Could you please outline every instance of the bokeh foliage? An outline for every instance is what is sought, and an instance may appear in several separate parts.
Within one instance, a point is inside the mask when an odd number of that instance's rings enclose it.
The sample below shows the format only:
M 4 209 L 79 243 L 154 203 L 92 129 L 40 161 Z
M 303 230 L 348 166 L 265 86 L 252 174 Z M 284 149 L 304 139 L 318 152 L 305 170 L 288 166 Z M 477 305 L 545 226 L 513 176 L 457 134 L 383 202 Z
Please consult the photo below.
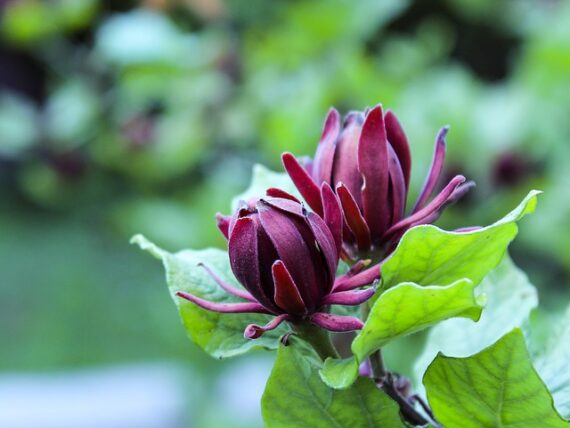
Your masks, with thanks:
M 298 155 L 312 155 L 326 110 L 333 104 L 343 112 L 381 103 L 397 112 L 411 141 L 414 158 L 412 185 L 418 189 L 430 158 L 434 136 L 441 125 L 452 124 L 448 140 L 448 175 L 461 171 L 479 185 L 471 195 L 447 213 L 439 224 L 442 228 L 470 224 L 487 224 L 503 215 L 532 188 L 544 189 L 538 214 L 526 220 L 511 253 L 539 287 L 547 308 L 557 310 L 564 305 L 570 279 L 570 3 L 560 0 L 484 0 L 360 1 L 339 0 L 253 1 L 224 0 L 68 1 L 13 0 L 0 3 L 0 250 L 3 278 L 0 282 L 0 319 L 9 327 L 0 358 L 0 367 L 11 369 L 49 368 L 136 359 L 180 357 L 211 368 L 210 362 L 188 344 L 172 310 L 159 268 L 128 247 L 128 238 L 139 231 L 167 250 L 224 245 L 212 216 L 217 211 L 228 212 L 232 196 L 246 188 L 255 161 L 279 171 L 279 154 L 286 149 Z

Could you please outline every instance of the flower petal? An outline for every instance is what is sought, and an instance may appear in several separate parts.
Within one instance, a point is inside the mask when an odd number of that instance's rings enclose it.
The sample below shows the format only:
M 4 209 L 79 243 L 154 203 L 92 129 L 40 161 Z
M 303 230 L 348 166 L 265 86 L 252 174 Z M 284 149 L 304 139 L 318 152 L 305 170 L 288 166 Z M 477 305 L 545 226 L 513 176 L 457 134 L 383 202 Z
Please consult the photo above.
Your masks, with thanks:
M 326 296 L 323 301 L 323 304 L 328 305 L 336 304 L 354 306 L 359 305 L 371 298 L 374 294 L 376 290 L 372 287 L 364 290 L 354 291 L 348 291 L 334 292 Z
M 406 191 L 409 187 L 409 183 L 411 174 L 411 166 L 412 162 L 409 144 L 405 133 L 396 116 L 392 111 L 388 110 L 384 116 L 387 138 L 390 144 L 396 153 L 400 163 L 403 173 L 406 186 Z
M 176 295 L 201 307 L 204 309 L 215 312 L 224 313 L 255 313 L 272 314 L 265 307 L 258 303 L 219 303 L 207 301 L 184 291 L 177 291 Z
M 394 225 L 384 234 L 383 239 L 387 239 L 391 236 L 414 225 L 435 214 L 445 205 L 458 187 L 465 182 L 465 177 L 458 175 L 452 179 L 444 189 L 426 206 L 412 215 L 399 222 Z
M 331 108 L 328 113 L 325 122 L 321 138 L 318 146 L 316 152 L 313 165 L 312 176 L 317 185 L 324 183 L 322 182 L 330 183 L 332 179 L 332 173 L 334 158 L 336 141 L 340 132 L 340 116 L 337 110 L 333 108 Z
M 315 306 L 320 300 L 323 294 L 321 287 L 321 276 L 323 269 L 319 269 L 318 263 L 320 257 L 314 244 L 315 238 L 304 217 L 300 218 L 274 208 L 264 200 L 260 200 L 257 205 L 261 225 L 277 252 L 277 258 L 283 261 L 295 282 L 301 287 L 299 291 L 308 310 L 314 310 Z
M 318 253 L 326 270 L 326 276 L 321 278 L 321 295 L 328 293 L 332 288 L 338 264 L 339 255 L 333 236 L 328 227 L 320 217 L 313 213 L 307 213 L 306 220 L 312 231 L 314 239 L 314 246 Z M 323 272 L 324 268 L 319 270 Z
M 288 314 L 282 314 L 274 318 L 264 326 L 260 326 L 255 324 L 248 325 L 244 331 L 244 337 L 248 339 L 254 339 L 258 338 L 268 331 L 276 329 L 282 322 L 288 319 Z
M 229 229 L 231 216 L 227 216 L 223 215 L 220 213 L 216 213 L 217 226 L 226 239 L 227 241 L 229 238 Z
M 276 260 L 272 266 L 272 272 L 275 289 L 275 294 L 274 299 L 276 304 L 286 313 L 294 315 L 306 315 L 307 309 L 299 292 L 298 288 L 286 267 L 281 260 Z
M 381 262 L 353 276 L 349 277 L 339 277 L 336 281 L 333 288 L 334 292 L 346 291 L 365 286 L 373 283 L 380 278 L 381 274 Z
M 364 115 L 355 112 L 350 114 L 346 117 L 344 126 L 336 144 L 335 154 L 333 168 L 333 175 L 330 187 L 334 188 L 339 182 L 343 182 L 353 195 L 360 207 L 361 203 L 361 190 L 363 181 L 362 176 L 358 168 L 358 147 Z
M 366 221 L 362 215 L 358 206 L 352 195 L 348 189 L 343 183 L 339 183 L 336 190 L 341 203 L 346 223 L 356 240 L 358 248 L 363 251 L 370 249 L 371 241 L 370 231 L 366 222 Z
M 420 194 L 411 212 L 414 213 L 423 208 L 433 192 L 440 178 L 445 158 L 446 147 L 445 138 L 449 129 L 447 126 L 440 129 L 437 136 L 431 165 L 427 176 Z
M 390 216 L 387 201 L 389 179 L 387 139 L 383 116 L 382 107 L 378 104 L 367 115 L 363 125 L 358 146 L 358 167 L 364 181 L 362 188 L 362 200 L 363 214 L 373 239 L 381 236 L 387 228 Z
M 362 329 L 364 324 L 361 320 L 355 317 L 329 314 L 321 312 L 319 312 L 312 315 L 310 319 L 311 322 L 327 330 L 335 332 L 344 332 L 358 330 Z
M 390 224 L 396 223 L 401 220 L 405 212 L 406 196 L 407 196 L 405 178 L 399 161 L 395 151 L 391 146 L 388 146 L 389 152 L 390 164 L 389 162 L 390 180 L 389 195 L 392 202 L 392 208 Z
M 272 299 L 273 291 L 269 295 L 267 289 L 263 286 L 260 271 L 259 251 L 258 228 L 255 221 L 250 217 L 241 217 L 236 220 L 231 233 L 228 247 L 229 251 L 230 265 L 235 276 L 238 280 L 262 305 L 275 312 L 279 312 Z
M 300 204 L 301 203 L 296 197 L 285 191 L 281 189 L 277 188 L 270 188 L 266 190 L 266 195 L 271 197 L 287 199 L 295 202 Z
M 282 162 L 286 171 L 297 188 L 307 203 L 317 214 L 322 215 L 323 211 L 320 196 L 320 189 L 306 170 L 302 167 L 294 156 L 290 153 L 284 153 L 282 156 Z
M 324 218 L 323 218 L 330 230 L 334 239 L 335 244 L 337 251 L 337 255 L 340 255 L 342 248 L 342 236 L 343 222 L 342 211 L 338 200 L 336 196 L 328 183 L 323 183 L 321 187 L 321 196 L 323 204 Z

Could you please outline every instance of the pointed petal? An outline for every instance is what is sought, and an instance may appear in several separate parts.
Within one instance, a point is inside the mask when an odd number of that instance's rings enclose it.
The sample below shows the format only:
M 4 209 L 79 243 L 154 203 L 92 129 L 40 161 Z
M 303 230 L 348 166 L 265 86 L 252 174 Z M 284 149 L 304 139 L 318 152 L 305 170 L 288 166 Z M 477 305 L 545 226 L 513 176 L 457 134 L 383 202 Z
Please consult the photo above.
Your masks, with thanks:
M 390 189 L 389 193 L 391 197 L 392 204 L 392 208 L 390 224 L 393 224 L 401 220 L 404 214 L 406 201 L 406 184 L 401 165 L 395 152 L 391 146 L 388 145 L 390 162 L 389 166 L 390 176 Z
M 270 314 L 272 313 L 259 303 L 217 303 L 208 301 L 188 293 L 179 290 L 175 295 L 189 301 L 207 310 L 222 313 L 257 313 Z
M 412 211 L 412 214 L 423 208 L 433 192 L 440 178 L 445 158 L 446 146 L 445 139 L 449 129 L 447 126 L 440 129 L 437 136 L 430 168 L 421 192 L 416 202 Z
M 372 287 L 364 290 L 354 291 L 348 291 L 334 292 L 326 296 L 323 302 L 324 305 L 330 305 L 334 304 L 355 306 L 361 304 L 366 301 L 373 296 L 376 290 Z
M 314 245 L 318 253 L 322 260 L 324 267 L 326 267 L 326 276 L 322 277 L 321 284 L 321 296 L 332 290 L 337 269 L 339 257 L 333 236 L 328 227 L 320 217 L 313 213 L 307 213 L 306 220 L 312 231 L 314 239 Z M 321 269 L 321 274 L 323 273 L 324 269 Z
M 335 332 L 344 332 L 357 330 L 361 330 L 364 324 L 361 320 L 355 317 L 336 315 L 319 312 L 312 315 L 310 319 L 311 322 L 327 330 Z
M 306 315 L 307 309 L 299 292 L 298 288 L 286 267 L 281 260 L 276 260 L 272 266 L 272 272 L 275 289 L 275 294 L 274 299 L 276 304 L 286 313 L 294 315 Z
M 283 260 L 296 284 L 303 288 L 299 290 L 308 309 L 312 311 L 322 295 L 320 273 L 316 268 L 320 257 L 314 244 L 314 237 L 304 217 L 300 218 L 274 208 L 265 201 L 261 199 L 257 205 L 260 222 L 263 229 L 277 252 L 277 259 Z
M 266 195 L 271 197 L 287 199 L 295 202 L 300 204 L 301 203 L 296 197 L 285 191 L 281 189 L 277 188 L 270 188 L 266 190 Z
M 345 220 L 349 228 L 356 240 L 358 248 L 363 251 L 370 249 L 371 241 L 370 231 L 367 224 L 358 207 L 353 197 L 348 189 L 342 182 L 337 185 L 337 191 L 343 210 Z
M 406 136 L 396 116 L 392 111 L 388 110 L 384 117 L 388 141 L 396 153 L 402 168 L 406 187 L 406 191 L 409 187 L 409 183 L 411 174 L 411 166 L 412 162 L 409 144 Z
M 319 187 L 308 173 L 299 163 L 295 157 L 290 153 L 284 153 L 282 156 L 282 161 L 285 169 L 295 185 L 307 203 L 317 214 L 322 215 L 323 212 L 320 197 L 320 191 Z
M 361 205 L 361 192 L 363 181 L 362 175 L 358 168 L 358 148 L 364 116 L 360 113 L 353 113 L 346 118 L 345 124 L 336 144 L 335 154 L 333 166 L 333 175 L 331 183 L 331 187 L 335 187 L 340 182 L 344 183 L 351 193 L 360 207 Z
M 358 147 L 358 167 L 363 177 L 362 198 L 363 214 L 373 239 L 381 236 L 388 226 L 389 214 L 387 201 L 389 177 L 387 140 L 382 109 L 378 104 L 368 114 L 363 125 Z
M 238 218 L 233 227 L 229 242 L 229 252 L 230 264 L 233 272 L 238 281 L 262 304 L 273 311 L 278 311 L 272 300 L 272 293 L 269 296 L 262 284 L 259 266 L 258 233 L 256 223 L 249 217 Z
M 324 182 L 330 183 L 332 179 L 332 173 L 335 150 L 335 144 L 340 132 L 340 116 L 337 110 L 333 108 L 331 108 L 328 113 L 325 122 L 320 142 L 317 148 L 314 160 L 312 173 L 311 174 L 317 185 L 319 185 Z
M 282 322 L 288 319 L 288 314 L 282 314 L 274 318 L 264 326 L 260 326 L 255 324 L 251 324 L 247 326 L 244 332 L 244 337 L 248 339 L 254 339 L 258 338 L 268 331 L 276 329 Z
M 351 277 L 341 277 L 337 279 L 333 288 L 334 292 L 346 291 L 365 286 L 373 283 L 380 278 L 381 274 L 381 264 L 383 263 L 379 263 Z
M 202 267 L 215 282 L 223 289 L 229 293 L 235 296 L 257 303 L 257 300 L 248 292 L 244 290 L 239 289 L 224 281 L 207 266 L 202 263 L 198 263 L 198 266 Z
M 342 211 L 338 200 L 336 196 L 328 183 L 323 183 L 321 187 L 321 195 L 323 203 L 324 219 L 325 222 L 329 228 L 333 236 L 338 255 L 340 255 L 342 248 L 342 234 L 343 222 Z
M 231 217 L 232 216 L 227 216 L 223 215 L 220 213 L 216 213 L 217 226 L 226 239 L 227 241 L 229 238 L 229 228 Z
M 430 203 L 420 210 L 396 224 L 394 225 L 384 234 L 383 239 L 386 239 L 399 232 L 407 229 L 413 225 L 424 221 L 422 220 L 437 213 L 448 201 L 458 186 L 465 182 L 465 177 L 458 175 L 451 180 L 448 184 Z

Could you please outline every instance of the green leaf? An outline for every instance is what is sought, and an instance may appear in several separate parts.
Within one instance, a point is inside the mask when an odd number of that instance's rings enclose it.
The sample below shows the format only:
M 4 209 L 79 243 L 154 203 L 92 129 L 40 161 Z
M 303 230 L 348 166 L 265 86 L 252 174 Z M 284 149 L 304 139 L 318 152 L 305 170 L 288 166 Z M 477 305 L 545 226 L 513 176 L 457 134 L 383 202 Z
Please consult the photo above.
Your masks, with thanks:
M 481 295 L 478 300 L 474 294 L 475 284 L 468 279 L 463 279 L 447 286 L 422 286 L 412 283 L 403 283 L 388 290 L 379 297 L 374 304 L 364 326 L 352 344 L 353 354 L 361 361 L 393 339 L 419 331 L 443 320 L 453 317 L 464 317 L 477 321 L 481 315 L 482 307 Z
M 497 268 L 492 271 L 483 281 L 478 288 L 477 292 L 486 296 L 486 304 L 479 321 L 475 323 L 467 319 L 453 319 L 445 321 L 430 330 L 423 353 L 419 357 L 415 367 L 416 379 L 420 380 L 429 364 L 439 352 L 456 357 L 465 357 L 480 351 L 494 343 L 502 336 L 516 327 L 522 326 L 527 320 L 530 313 L 538 304 L 537 292 L 524 273 L 514 265 L 510 258 L 506 257 Z
M 382 288 L 387 289 L 403 282 L 414 282 L 420 285 L 442 284 L 446 285 L 461 278 L 469 278 L 477 285 L 490 270 L 497 266 L 504 255 L 508 245 L 516 236 L 518 229 L 516 222 L 525 215 L 534 211 L 539 191 L 533 190 L 513 211 L 494 224 L 470 233 L 461 233 L 444 231 L 432 225 L 419 226 L 411 229 L 404 235 L 395 251 L 382 267 Z
M 348 358 L 342 359 L 327 358 L 324 363 L 323 368 L 319 371 L 322 381 L 330 387 L 337 389 L 346 389 L 352 385 L 358 376 L 359 372 L 359 364 L 355 357 L 353 356 Z
M 465 358 L 449 357 L 439 354 L 427 371 L 424 378 L 429 403 L 437 418 L 444 426 L 468 428 L 523 427 L 569 427 L 569 423 L 564 421 L 554 408 L 551 395 L 532 365 L 521 330 L 515 329 L 490 347 L 473 356 Z
M 244 200 L 246 201 L 252 198 L 265 196 L 267 188 L 275 187 L 283 190 L 295 196 L 301 200 L 302 199 L 289 177 L 286 173 L 282 173 L 274 172 L 259 164 L 255 164 L 253 168 L 251 183 L 247 189 L 242 193 L 234 197 L 231 204 L 232 210 L 236 209 L 239 201 Z
M 375 428 L 379 427 L 402 428 L 406 427 L 399 417 L 399 406 L 393 401 L 368 378 L 361 378 L 349 389 L 342 391 L 331 389 L 320 380 L 318 372 L 322 365 L 321 360 L 308 344 L 293 336 L 289 340 L 289 346 L 279 346 L 277 358 L 262 399 L 262 413 L 266 428 Z
M 255 340 L 248 340 L 243 337 L 243 332 L 246 326 L 251 323 L 266 324 L 271 317 L 255 314 L 222 314 L 205 310 L 190 302 L 175 296 L 176 291 L 185 291 L 213 302 L 226 303 L 241 301 L 220 288 L 198 263 L 204 263 L 218 274 L 221 278 L 235 286 L 241 288 L 232 275 L 227 253 L 219 249 L 187 250 L 172 254 L 159 248 L 141 235 L 137 235 L 130 241 L 150 253 L 158 259 L 162 260 L 166 273 L 166 278 L 170 293 L 177 307 L 184 326 L 193 341 L 212 357 L 219 358 L 230 357 L 240 355 L 257 348 L 276 349 L 279 337 L 285 332 L 285 326 L 267 333 Z
M 564 316 L 557 322 L 558 327 L 557 331 L 553 334 L 544 352 L 537 358 L 535 362 L 537 370 L 553 395 L 554 400 L 557 410 L 566 418 L 570 418 L 570 305 Z

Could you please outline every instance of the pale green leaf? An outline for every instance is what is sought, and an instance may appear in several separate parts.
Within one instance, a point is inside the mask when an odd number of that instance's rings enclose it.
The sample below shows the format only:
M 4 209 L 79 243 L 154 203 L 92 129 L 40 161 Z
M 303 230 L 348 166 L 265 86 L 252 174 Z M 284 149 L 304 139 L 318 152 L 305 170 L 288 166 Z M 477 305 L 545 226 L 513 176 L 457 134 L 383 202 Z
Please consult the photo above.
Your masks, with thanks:
M 234 197 L 231 204 L 232 210 L 236 209 L 239 201 L 242 200 L 247 201 L 252 198 L 261 197 L 265 196 L 267 188 L 278 188 L 287 192 L 302 200 L 302 199 L 288 175 L 285 173 L 274 172 L 259 164 L 255 164 L 253 168 L 251 181 L 249 187 L 242 193 Z
M 356 379 L 359 373 L 359 364 L 355 357 L 354 356 L 343 359 L 326 358 L 323 367 L 319 372 L 321 378 L 325 384 L 332 388 L 339 389 L 345 389 L 352 385 Z
M 477 285 L 489 271 L 496 267 L 504 255 L 509 244 L 517 234 L 518 228 L 516 222 L 525 215 L 534 211 L 540 191 L 531 191 L 518 207 L 496 223 L 476 231 L 466 233 L 448 232 L 431 225 L 419 226 L 411 229 L 404 235 L 395 251 L 382 267 L 382 288 L 387 289 L 403 282 L 414 282 L 420 285 L 442 284 L 446 285 L 461 278 L 469 278 Z
M 285 326 L 265 334 L 261 338 L 254 340 L 244 339 L 243 332 L 246 326 L 251 323 L 264 324 L 271 320 L 269 316 L 254 314 L 222 314 L 205 310 L 190 302 L 175 296 L 176 291 L 184 291 L 214 302 L 227 303 L 241 301 L 222 290 L 198 263 L 204 263 L 217 273 L 221 278 L 237 287 L 241 287 L 234 278 L 231 272 L 227 252 L 217 249 L 193 250 L 186 250 L 173 254 L 159 248 L 141 235 L 137 235 L 131 241 L 163 262 L 166 273 L 166 278 L 171 295 L 179 311 L 183 324 L 192 340 L 206 352 L 216 358 L 230 357 L 240 355 L 254 348 L 263 348 L 276 349 L 279 337 L 284 333 Z
M 564 316 L 557 324 L 558 327 L 550 339 L 545 350 L 536 360 L 536 367 L 543 380 L 544 380 L 552 394 L 558 411 L 566 418 L 570 418 L 570 306 Z
M 386 291 L 376 300 L 366 321 L 364 326 L 352 344 L 353 354 L 361 361 L 393 339 L 420 331 L 438 322 L 454 317 L 464 317 L 477 321 L 482 313 L 481 298 L 477 299 L 474 294 L 475 284 L 468 279 L 463 279 L 446 286 L 422 286 L 412 283 L 403 283 Z
M 427 371 L 424 378 L 429 403 L 439 422 L 446 427 L 481 428 L 514 427 L 523 428 L 545 427 L 562 428 L 570 426 L 554 409 L 552 397 L 533 367 L 526 346 L 524 337 L 520 329 L 515 329 L 490 347 L 473 356 L 465 358 L 455 358 L 439 354 Z
M 497 268 L 492 271 L 483 281 L 478 288 L 477 292 L 486 296 L 486 304 L 481 317 L 477 323 L 467 319 L 450 319 L 432 328 L 428 336 L 424 351 L 419 357 L 415 366 L 416 380 L 420 380 L 429 364 L 439 351 L 449 356 L 460 357 L 465 357 L 480 351 L 494 343 L 502 336 L 516 327 L 522 326 L 527 320 L 530 313 L 538 304 L 537 293 L 525 274 L 514 265 L 510 258 L 506 257 Z
M 262 399 L 262 414 L 267 428 L 374 428 L 382 427 L 399 428 L 405 427 L 399 416 L 399 406 L 383 392 L 377 388 L 371 379 L 361 378 L 349 389 L 340 391 L 329 388 L 322 381 L 318 372 L 322 365 L 321 360 L 308 344 L 293 336 L 289 341 L 289 346 L 279 346 L 277 358 Z

